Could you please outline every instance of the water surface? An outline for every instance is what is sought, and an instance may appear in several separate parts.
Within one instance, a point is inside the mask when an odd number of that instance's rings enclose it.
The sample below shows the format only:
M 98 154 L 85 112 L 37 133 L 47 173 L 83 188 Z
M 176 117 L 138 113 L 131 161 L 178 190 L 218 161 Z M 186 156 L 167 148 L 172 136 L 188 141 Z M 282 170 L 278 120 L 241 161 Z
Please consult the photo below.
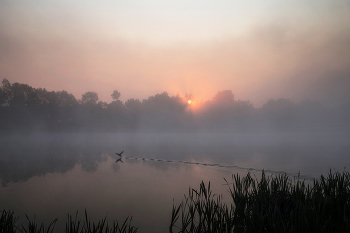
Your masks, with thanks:
M 109 220 L 117 219 L 122 222 L 127 216 L 133 216 L 133 224 L 139 227 L 139 232 L 167 232 L 173 201 L 178 204 L 188 192 L 189 187 L 198 188 L 201 181 L 210 182 L 214 193 L 224 194 L 224 200 L 230 200 L 223 177 L 230 181 L 232 173 L 245 175 L 249 172 L 258 177 L 263 169 L 268 173 L 286 174 L 292 177 L 297 176 L 299 172 L 302 179 L 310 180 L 323 174 L 327 174 L 330 169 L 341 171 L 350 164 L 350 147 L 346 136 L 284 135 L 184 134 L 158 134 L 154 133 L 134 134 L 39 134 L 30 134 L 4 135 L 0 143 L 1 148 L 0 161 L 0 203 L 1 209 L 10 209 L 21 215 L 20 222 L 25 222 L 24 213 L 46 223 L 58 217 L 55 232 L 63 232 L 68 213 L 73 215 L 78 210 L 82 219 L 85 207 L 92 220 L 98 220 L 106 216 Z M 116 162 L 119 157 L 114 153 L 124 150 L 122 161 Z

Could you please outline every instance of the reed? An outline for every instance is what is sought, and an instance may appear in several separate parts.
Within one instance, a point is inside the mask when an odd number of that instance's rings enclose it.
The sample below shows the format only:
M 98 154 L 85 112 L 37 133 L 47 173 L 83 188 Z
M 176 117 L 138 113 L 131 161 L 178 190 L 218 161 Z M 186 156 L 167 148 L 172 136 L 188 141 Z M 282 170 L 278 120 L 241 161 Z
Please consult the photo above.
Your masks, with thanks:
M 127 217 L 123 223 L 120 225 L 116 219 L 111 226 L 108 225 L 107 216 L 101 220 L 94 222 L 89 218 L 86 209 L 85 211 L 84 221 L 78 220 L 78 210 L 76 213 L 74 218 L 68 214 L 68 219 L 66 223 L 65 233 L 137 233 L 138 228 L 131 225 L 132 218 Z M 4 210 L 1 211 L 0 224 L 0 233 L 53 233 L 54 229 L 57 219 L 52 221 L 46 229 L 43 223 L 39 224 L 35 221 L 35 215 L 33 221 L 26 215 L 25 215 L 28 221 L 28 225 L 17 225 L 17 221 L 19 217 L 14 217 L 14 212 Z
M 90 221 L 92 220 L 88 218 L 88 215 L 86 209 L 85 211 L 85 221 L 82 223 L 81 221 L 77 219 L 78 214 L 78 210 L 76 213 L 74 221 L 72 217 L 72 216 L 68 214 L 68 220 L 66 224 L 66 233 L 136 233 L 138 229 L 138 228 L 131 225 L 132 217 L 131 218 L 127 217 L 121 226 L 116 219 L 113 223 L 112 226 L 109 226 L 107 220 L 107 216 L 101 220 L 97 222 Z
M 57 218 L 51 222 L 47 228 L 45 228 L 44 223 L 42 223 L 39 225 L 37 224 L 35 220 L 35 216 L 34 215 L 34 220 L 30 220 L 28 216 L 25 214 L 26 217 L 28 221 L 28 224 L 26 228 L 24 225 L 21 225 L 20 232 L 23 233 L 52 233 L 54 229 L 54 227 L 57 221 Z
M 16 223 L 19 217 L 15 217 L 13 211 L 9 211 L 3 210 L 1 211 L 0 224 L 0 233 L 15 233 L 17 230 L 17 225 Z
M 229 192 L 232 202 L 228 204 L 222 203 L 220 195 L 211 195 L 210 182 L 206 188 L 202 181 L 198 192 L 191 188 L 189 194 L 177 207 L 174 203 L 169 231 L 182 233 L 191 232 L 294 232 L 350 232 L 350 172 L 339 173 L 330 171 L 327 177 L 322 176 L 314 180 L 312 186 L 297 178 L 292 179 L 285 175 L 276 175 L 266 176 L 263 170 L 261 179 L 253 178 L 249 173 L 242 178 L 237 174 L 232 176 L 232 183 L 225 180 L 229 188 Z
M 210 186 L 210 181 L 207 187 L 205 185 L 203 181 L 200 185 L 199 191 L 190 188 L 188 196 L 183 200 L 181 204 L 177 207 L 173 204 L 172 217 L 169 229 L 170 233 L 177 232 L 213 232 L 211 233 L 220 232 L 228 232 L 233 226 L 233 212 L 226 204 L 222 202 L 222 195 L 213 195 Z M 176 223 L 179 219 L 181 215 L 181 225 L 177 227 Z
M 328 176 L 322 176 L 309 184 L 298 178 L 290 178 L 286 175 L 273 175 L 267 176 L 263 171 L 260 178 L 252 177 L 250 173 L 242 177 L 237 174 L 233 175 L 230 184 L 225 178 L 230 198 L 229 203 L 223 203 L 222 195 L 212 194 L 210 182 L 206 186 L 202 180 L 198 190 L 190 188 L 187 196 L 185 195 L 181 203 L 177 205 L 173 203 L 169 228 L 170 233 L 234 233 L 273 232 L 299 233 L 308 232 L 350 232 L 350 172 L 329 172 Z M 110 226 L 106 217 L 96 222 L 92 221 L 85 210 L 84 220 L 78 219 L 78 212 L 73 216 L 68 214 L 65 233 L 136 233 L 138 228 L 131 225 L 132 218 L 127 217 L 120 225 L 116 219 Z M 26 226 L 17 224 L 18 218 L 10 211 L 2 210 L 0 220 L 0 233 L 52 233 L 57 220 L 53 220 L 46 229 L 43 223 L 37 224 L 35 218 L 31 221 L 26 214 L 28 222 Z

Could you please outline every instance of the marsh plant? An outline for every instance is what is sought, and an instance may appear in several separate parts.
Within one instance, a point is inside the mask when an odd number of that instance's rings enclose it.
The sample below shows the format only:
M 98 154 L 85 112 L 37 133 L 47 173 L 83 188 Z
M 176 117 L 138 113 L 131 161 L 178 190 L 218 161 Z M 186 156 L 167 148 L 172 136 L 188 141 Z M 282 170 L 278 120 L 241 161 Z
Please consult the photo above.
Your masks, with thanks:
M 35 220 L 35 216 L 34 215 L 34 220 L 30 220 L 30 218 L 25 214 L 26 217 L 28 221 L 27 227 L 26 227 L 23 225 L 21 225 L 20 232 L 25 233 L 52 233 L 55 225 L 57 221 L 57 219 L 53 220 L 46 229 L 43 222 L 39 226 Z
M 107 220 L 107 216 L 103 219 L 97 222 L 92 222 L 88 217 L 86 209 L 85 211 L 85 222 L 83 222 L 77 219 L 78 214 L 78 210 L 76 213 L 74 221 L 72 217 L 72 216 L 68 214 L 68 219 L 66 225 L 66 233 L 136 233 L 138 228 L 131 225 L 132 216 L 130 219 L 128 216 L 121 226 L 116 219 L 111 226 L 109 226 Z
M 320 179 L 314 179 L 312 184 L 298 178 L 293 179 L 285 175 L 273 175 L 267 176 L 263 171 L 260 178 L 252 177 L 250 173 L 243 177 L 232 175 L 232 182 L 225 181 L 228 186 L 229 202 L 224 204 L 221 195 L 213 194 L 209 182 L 207 186 L 202 182 L 198 190 L 190 188 L 188 194 L 177 206 L 174 201 L 171 217 L 169 228 L 170 233 L 241 233 L 264 232 L 284 232 L 288 233 L 317 232 L 350 232 L 350 173 L 345 171 L 343 173 L 330 171 L 327 177 L 321 175 Z M 86 209 L 84 221 L 78 219 L 78 212 L 73 216 L 68 214 L 65 233 L 136 233 L 138 228 L 131 225 L 132 218 L 127 218 L 121 225 L 115 220 L 111 226 L 105 218 L 95 223 L 89 218 Z M 12 211 L 1 210 L 0 221 L 0 233 L 52 233 L 57 219 L 53 220 L 46 228 L 43 224 L 38 224 L 26 215 L 28 225 L 17 225 L 17 218 Z
M 200 185 L 199 191 L 190 188 L 188 196 L 182 202 L 179 206 L 173 205 L 171 221 L 169 229 L 170 233 L 177 232 L 230 232 L 233 228 L 233 212 L 231 208 L 222 202 L 222 195 L 213 195 L 210 186 L 210 181 L 207 187 L 205 185 L 203 181 Z M 179 220 L 181 224 L 178 227 L 176 224 Z
M 18 227 L 16 224 L 18 217 L 15 217 L 13 211 L 9 211 L 3 210 L 2 212 L 1 210 L 0 225 L 0 233 L 14 233 L 16 232 Z
M 232 176 L 232 184 L 225 180 L 229 187 L 228 191 L 232 200 L 230 204 L 222 203 L 220 195 L 213 195 L 210 189 L 210 182 L 207 187 L 202 182 L 198 191 L 191 188 L 189 194 L 178 206 L 173 205 L 171 221 L 169 231 L 182 233 L 189 232 L 278 232 L 350 232 L 350 177 L 349 172 L 338 173 L 330 171 L 327 178 L 323 176 L 314 180 L 312 185 L 298 179 L 292 179 L 285 175 L 276 175 L 267 176 L 263 171 L 260 179 L 254 178 L 249 174 L 242 178 L 237 174 Z
M 85 216 L 84 221 L 78 220 L 78 213 L 77 211 L 74 220 L 71 215 L 68 214 L 68 219 L 66 225 L 65 233 L 136 233 L 138 228 L 131 225 L 132 218 L 127 217 L 123 224 L 119 224 L 116 219 L 111 226 L 108 225 L 107 216 L 103 219 L 96 222 L 91 221 L 88 217 L 87 211 L 85 209 Z M 17 221 L 19 217 L 14 217 L 14 212 L 4 210 L 1 211 L 0 226 L 0 233 L 51 233 L 54 231 L 54 227 L 58 219 L 56 219 L 51 222 L 46 229 L 43 223 L 39 225 L 35 222 L 35 216 L 33 221 L 26 215 L 28 221 L 28 225 L 17 225 Z

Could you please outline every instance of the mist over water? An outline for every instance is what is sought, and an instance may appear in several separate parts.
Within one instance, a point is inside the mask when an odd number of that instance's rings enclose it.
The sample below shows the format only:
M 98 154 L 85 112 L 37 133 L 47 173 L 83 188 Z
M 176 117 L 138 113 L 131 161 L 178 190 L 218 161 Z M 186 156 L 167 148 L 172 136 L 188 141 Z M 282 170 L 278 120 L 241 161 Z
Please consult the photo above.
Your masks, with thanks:
M 294 178 L 300 173 L 300 179 L 311 180 L 329 172 L 330 168 L 341 172 L 350 162 L 349 152 L 350 148 L 347 139 L 338 134 L 327 137 L 303 134 L 265 134 L 171 133 L 151 133 L 47 133 L 13 134 L 2 135 L 0 145 L 1 149 L 0 172 L 1 185 L 0 198 L 2 208 L 14 210 L 18 214 L 37 215 L 37 219 L 48 223 L 57 217 L 56 232 L 63 231 L 67 213 L 74 214 L 77 209 L 83 218 L 83 210 L 86 208 L 91 218 L 97 220 L 107 216 L 109 220 L 117 219 L 122 222 L 127 216 L 133 216 L 134 225 L 140 227 L 139 232 L 167 232 L 173 200 L 178 204 L 190 187 L 197 188 L 202 180 L 206 183 L 210 181 L 214 192 L 227 197 L 227 189 L 223 177 L 230 181 L 232 174 L 246 175 L 248 171 L 258 177 L 263 169 L 269 174 L 286 174 Z M 114 153 L 124 151 L 121 161 L 115 162 L 120 157 Z M 26 221 L 23 215 L 19 222 Z
M 120 94 L 116 89 L 112 94 L 114 101 L 107 103 L 99 100 L 97 92 L 85 92 L 80 100 L 65 91 L 56 92 L 33 88 L 25 84 L 11 83 L 4 78 L 0 92 L 0 181 L 0 208 L 13 210 L 18 215 L 27 214 L 47 223 L 58 217 L 56 232 L 63 232 L 67 214 L 74 215 L 78 209 L 82 218 L 85 208 L 94 222 L 107 216 L 111 220 L 124 221 L 127 216 L 133 216 L 133 224 L 140 228 L 138 232 L 167 232 L 173 201 L 179 203 L 190 187 L 197 188 L 201 182 L 210 183 L 214 193 L 223 194 L 223 200 L 227 200 L 228 188 L 224 178 L 230 182 L 232 174 L 244 176 L 249 172 L 258 179 L 263 170 L 269 175 L 285 174 L 292 178 L 304 179 L 309 183 L 330 171 L 342 171 L 350 166 L 350 103 L 346 98 L 337 104 L 330 104 L 322 101 L 294 103 L 287 99 L 271 99 L 260 108 L 256 108 L 248 101 L 236 100 L 231 90 L 220 91 L 208 102 L 199 102 L 190 94 L 183 96 L 170 96 L 166 91 L 143 100 L 130 99 L 124 103 L 119 100 Z M 25 223 L 26 219 L 22 216 L 18 223 Z M 116 154 L 124 151 L 121 157 Z
M 173 202 L 179 203 L 190 187 L 197 188 L 201 182 L 210 182 L 214 193 L 223 194 L 223 199 L 228 200 L 224 177 L 230 182 L 232 174 L 261 176 L 263 170 L 268 174 L 283 174 L 304 179 L 309 183 L 330 171 L 349 170 L 350 163 L 350 0 L 300 1 L 66 1 L 0 1 L 0 133 L 0 209 L 10 209 L 20 216 L 19 223 L 26 223 L 25 214 L 32 218 L 36 214 L 38 222 L 48 223 L 58 217 L 55 233 L 63 232 L 67 214 L 75 215 L 78 209 L 81 219 L 86 208 L 92 220 L 107 219 L 122 221 L 128 216 L 133 216 L 133 224 L 139 228 L 139 232 L 163 233 L 168 231 Z M 121 157 L 116 154 L 124 151 Z

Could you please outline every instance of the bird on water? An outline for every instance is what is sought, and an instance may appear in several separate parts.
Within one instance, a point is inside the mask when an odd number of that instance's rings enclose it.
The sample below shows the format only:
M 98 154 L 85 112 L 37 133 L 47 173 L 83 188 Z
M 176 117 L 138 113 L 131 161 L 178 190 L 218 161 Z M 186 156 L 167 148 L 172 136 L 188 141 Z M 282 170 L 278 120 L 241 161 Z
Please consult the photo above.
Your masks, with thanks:
M 120 162 L 124 163 L 122 160 L 122 158 L 120 158 L 116 160 L 116 163 Z
M 117 155 L 122 156 L 122 155 L 124 151 L 120 152 L 122 153 L 116 153 Z
M 119 156 L 121 157 L 115 161 L 118 162 L 119 162 L 119 161 L 123 163 L 122 159 L 122 155 L 124 151 L 123 151 L 119 153 L 115 153 Z

